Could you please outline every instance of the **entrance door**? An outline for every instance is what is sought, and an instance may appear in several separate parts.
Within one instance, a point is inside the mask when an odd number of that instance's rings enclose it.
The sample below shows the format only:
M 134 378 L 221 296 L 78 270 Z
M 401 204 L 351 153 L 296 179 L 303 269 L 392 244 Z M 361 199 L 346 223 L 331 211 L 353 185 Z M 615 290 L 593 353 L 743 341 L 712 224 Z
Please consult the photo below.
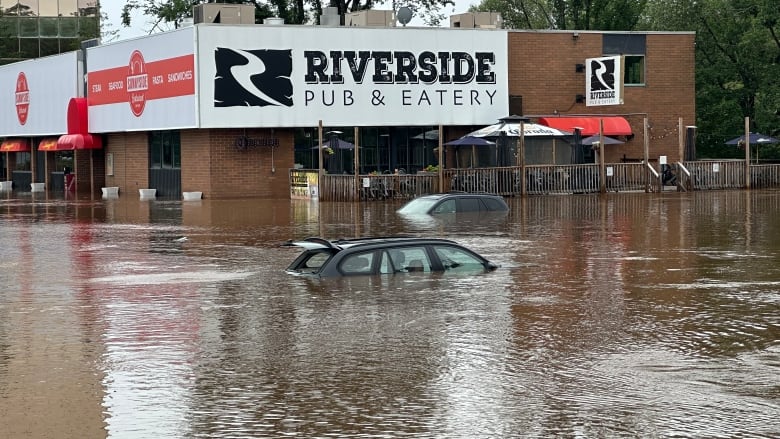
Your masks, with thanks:
M 156 189 L 156 197 L 161 198 L 178 199 L 182 197 L 181 186 L 181 158 L 180 133 L 177 129 L 167 131 L 157 131 L 149 133 L 149 189 Z

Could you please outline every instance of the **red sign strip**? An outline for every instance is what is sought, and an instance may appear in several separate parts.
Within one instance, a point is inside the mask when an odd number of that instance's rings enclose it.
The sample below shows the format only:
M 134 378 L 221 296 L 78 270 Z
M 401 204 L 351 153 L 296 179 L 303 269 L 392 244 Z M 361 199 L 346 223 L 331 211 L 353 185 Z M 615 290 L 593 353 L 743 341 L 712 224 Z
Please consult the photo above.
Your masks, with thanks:
M 131 73 L 130 68 L 126 66 L 91 72 L 88 75 L 88 102 L 90 106 L 130 102 L 132 93 L 138 93 L 138 86 L 146 88 L 143 92 L 146 100 L 160 99 L 191 95 L 195 94 L 195 85 L 194 54 L 145 63 L 145 70 L 141 75 Z M 129 85 L 131 90 L 127 91 Z

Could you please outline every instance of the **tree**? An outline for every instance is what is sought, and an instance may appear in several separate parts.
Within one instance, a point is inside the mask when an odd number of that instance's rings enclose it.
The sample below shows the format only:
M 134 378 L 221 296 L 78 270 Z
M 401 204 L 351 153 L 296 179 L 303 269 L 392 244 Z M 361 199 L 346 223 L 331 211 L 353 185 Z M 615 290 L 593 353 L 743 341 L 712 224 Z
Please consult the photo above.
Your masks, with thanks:
M 283 18 L 289 24 L 319 23 L 319 19 L 325 6 L 336 7 L 343 20 L 344 13 L 375 8 L 376 4 L 375 0 L 329 0 L 325 3 L 320 0 L 270 0 L 266 1 L 250 0 L 224 0 L 223 3 L 236 4 L 252 4 L 255 8 L 255 22 L 262 22 L 265 18 L 274 17 Z M 149 33 L 158 30 L 166 30 L 166 25 L 177 29 L 185 19 L 191 18 L 194 6 L 207 2 L 203 0 L 129 0 L 123 8 L 122 17 L 122 24 L 127 27 L 132 25 L 131 14 L 133 10 L 141 10 L 146 15 L 156 19 Z M 440 9 L 448 5 L 454 5 L 454 0 L 410 0 L 407 5 L 413 9 L 422 12 L 424 21 L 429 24 L 438 24 L 444 16 L 439 13 Z M 395 9 L 396 5 L 395 0 L 391 0 Z
M 568 29 L 587 30 L 633 30 L 639 22 L 647 0 L 484 0 L 474 10 L 479 11 L 495 11 L 501 13 L 506 27 L 518 29 L 551 29 L 564 30 Z

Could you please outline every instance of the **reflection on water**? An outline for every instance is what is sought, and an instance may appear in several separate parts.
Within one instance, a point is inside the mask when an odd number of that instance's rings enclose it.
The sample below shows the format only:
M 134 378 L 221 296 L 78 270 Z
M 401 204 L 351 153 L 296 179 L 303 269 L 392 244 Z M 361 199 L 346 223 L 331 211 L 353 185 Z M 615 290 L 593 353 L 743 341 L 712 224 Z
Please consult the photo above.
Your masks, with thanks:
M 776 437 L 780 436 L 780 223 L 775 218 L 780 198 L 774 191 L 713 192 L 510 198 L 508 214 L 404 218 L 394 213 L 401 203 L 324 203 L 282 200 L 141 201 L 128 196 L 113 200 L 56 200 L 22 195 L 0 199 L 0 281 L 6 286 L 0 297 L 0 432 L 10 437 L 548 437 Z M 498 271 L 471 277 L 389 277 L 318 280 L 286 275 L 283 270 L 298 251 L 278 244 L 308 236 L 344 237 L 399 234 L 450 237 L 502 265 Z

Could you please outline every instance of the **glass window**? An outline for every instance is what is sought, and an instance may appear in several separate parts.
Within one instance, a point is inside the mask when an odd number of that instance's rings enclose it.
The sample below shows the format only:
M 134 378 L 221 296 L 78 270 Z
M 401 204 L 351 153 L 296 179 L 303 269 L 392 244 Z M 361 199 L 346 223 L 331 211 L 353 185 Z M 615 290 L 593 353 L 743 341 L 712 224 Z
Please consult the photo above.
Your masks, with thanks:
M 9 16 L 0 17 L 0 38 L 5 37 L 18 36 L 19 31 L 18 24 L 18 18 Z
M 26 59 L 35 58 L 39 57 L 39 39 L 25 38 L 19 39 L 19 45 L 20 49 L 19 53 L 22 58 Z
M 40 31 L 40 35 L 43 37 L 54 37 L 58 36 L 58 19 L 53 17 L 48 17 L 39 19 Z
M 31 152 L 16 152 L 15 170 L 20 171 L 31 171 Z
M 57 38 L 41 38 L 39 41 L 39 56 L 42 57 L 46 56 L 55 55 L 61 53 L 60 46 L 60 40 Z
M 479 199 L 475 198 L 460 198 L 459 201 L 459 212 L 479 212 L 480 210 L 484 210 L 481 203 Z
M 467 272 L 484 271 L 483 261 L 478 258 L 474 255 L 462 249 L 455 247 L 443 245 L 436 245 L 434 249 L 441 262 L 444 269 L 449 272 Z
M 372 269 L 372 264 L 374 256 L 373 253 L 360 253 L 347 256 L 341 263 L 340 268 L 344 274 L 370 274 Z
M 19 15 L 24 16 L 39 16 L 39 7 L 38 0 L 19 0 Z
M 456 213 L 456 199 L 450 199 L 448 200 L 443 200 L 440 204 L 436 206 L 432 213 Z
M 78 36 L 78 20 L 75 18 L 61 18 L 59 21 L 59 35 L 63 37 L 74 37 Z
M 61 17 L 78 17 L 78 9 L 77 0 L 59 0 L 59 8 L 58 15 Z
M 19 18 L 19 33 L 20 37 L 39 37 L 38 26 L 38 18 Z
M 403 252 L 404 256 L 404 266 L 402 271 L 409 272 L 431 272 L 431 266 L 425 247 L 407 247 L 397 250 Z
M 79 37 L 87 39 L 88 38 L 95 38 L 99 35 L 98 28 L 98 20 L 94 17 L 83 17 L 79 19 L 79 26 L 78 33 Z
M 59 13 L 58 1 L 52 0 L 40 0 L 39 3 L 39 14 L 38 12 L 39 17 L 58 17 Z
M 181 165 L 180 138 L 180 131 L 157 131 L 149 134 L 149 158 L 150 168 L 158 169 L 162 168 L 167 169 L 180 169 Z
M 646 58 L 642 55 L 626 55 L 624 65 L 625 70 L 624 77 L 624 85 L 645 85 L 645 77 L 644 73 L 645 69 L 644 62 Z
M 18 0 L 0 0 L 0 10 L 5 16 L 14 15 L 18 15 Z
M 96 17 L 98 14 L 97 4 L 97 0 L 78 0 L 77 4 L 79 15 L 83 17 Z

